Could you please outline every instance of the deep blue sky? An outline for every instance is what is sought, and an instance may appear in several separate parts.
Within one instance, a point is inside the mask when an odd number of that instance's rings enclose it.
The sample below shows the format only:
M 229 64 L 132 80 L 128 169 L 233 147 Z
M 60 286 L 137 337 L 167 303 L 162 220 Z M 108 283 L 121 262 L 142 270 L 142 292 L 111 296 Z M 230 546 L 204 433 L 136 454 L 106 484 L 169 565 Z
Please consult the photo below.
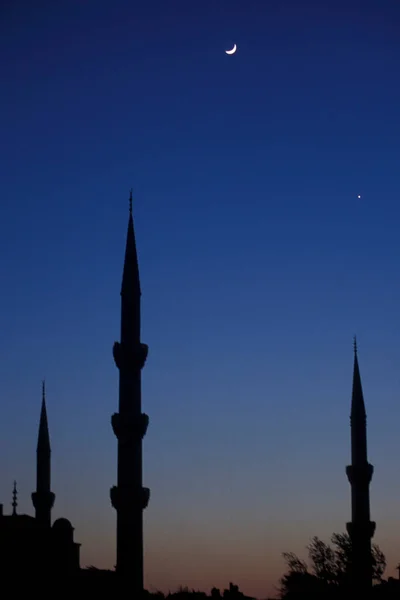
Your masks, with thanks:
M 82 543 L 82 563 L 110 567 L 115 563 L 115 514 L 109 502 L 109 488 L 116 483 L 116 445 L 109 419 L 117 407 L 118 373 L 112 358 L 112 345 L 119 335 L 119 295 L 128 211 L 129 188 L 134 187 L 134 212 L 143 291 L 143 339 L 151 348 L 143 377 L 143 405 L 151 420 L 145 443 L 144 475 L 153 495 L 146 513 L 146 586 L 173 589 L 179 584 L 206 589 L 236 581 L 247 593 L 266 597 L 282 572 L 281 551 L 302 551 L 312 534 L 327 539 L 333 531 L 343 531 L 350 514 L 350 495 L 344 469 L 349 460 L 349 410 L 352 369 L 352 335 L 356 333 L 369 422 L 369 455 L 376 468 L 371 491 L 372 516 L 377 522 L 376 540 L 387 555 L 391 575 L 397 561 L 400 490 L 398 471 L 400 406 L 399 266 L 400 4 L 394 0 L 229 0 L 56 0 L 2 0 L 0 7 L 0 198 L 0 377 L 2 415 L 0 421 L 0 498 L 8 511 L 14 477 L 18 482 L 21 511 L 31 512 L 30 493 L 34 488 L 36 438 L 42 378 L 46 376 L 53 456 L 54 515 L 72 519 L 76 540 Z M 224 53 L 236 42 L 239 51 L 231 57 Z

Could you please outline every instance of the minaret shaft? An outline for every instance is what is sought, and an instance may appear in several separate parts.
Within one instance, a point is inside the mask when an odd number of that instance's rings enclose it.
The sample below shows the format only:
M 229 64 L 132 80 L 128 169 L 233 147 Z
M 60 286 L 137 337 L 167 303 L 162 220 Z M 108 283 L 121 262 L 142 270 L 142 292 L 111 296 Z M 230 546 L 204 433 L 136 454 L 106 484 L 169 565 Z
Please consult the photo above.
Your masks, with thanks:
M 141 317 L 140 294 L 136 302 L 132 299 L 122 297 L 121 302 L 121 327 L 120 331 L 121 343 L 125 344 L 133 350 L 140 343 L 141 325 Z M 129 377 L 129 371 L 125 374 Z
M 352 464 L 345 469 L 351 486 L 351 507 L 352 521 L 346 525 L 352 544 L 352 568 L 351 575 L 354 592 L 366 594 L 372 585 L 372 555 L 371 542 L 375 529 L 375 523 L 370 521 L 370 498 L 369 487 L 373 473 L 373 466 L 368 463 L 367 448 L 367 433 L 366 414 L 357 355 L 357 349 L 355 344 L 351 417 L 351 452 Z
M 130 590 L 133 594 L 140 595 L 143 590 L 143 510 L 147 505 L 149 497 L 149 489 L 143 488 L 142 475 L 142 440 L 147 430 L 148 416 L 142 413 L 141 390 L 141 372 L 147 356 L 147 346 L 140 341 L 140 284 L 132 215 L 130 209 L 121 294 L 121 329 L 120 342 L 116 342 L 113 349 L 114 359 L 119 371 L 119 412 L 112 416 L 112 426 L 118 441 L 118 454 L 117 485 L 111 489 L 111 501 L 117 512 L 117 559 L 116 570 L 118 575 L 127 579 Z
M 367 439 L 366 418 L 359 421 L 355 420 L 354 426 L 352 422 L 351 431 L 351 452 L 352 464 L 362 464 L 367 462 Z
M 36 489 L 38 493 L 39 492 L 49 491 L 51 488 L 51 457 L 50 452 L 45 452 L 37 451 Z

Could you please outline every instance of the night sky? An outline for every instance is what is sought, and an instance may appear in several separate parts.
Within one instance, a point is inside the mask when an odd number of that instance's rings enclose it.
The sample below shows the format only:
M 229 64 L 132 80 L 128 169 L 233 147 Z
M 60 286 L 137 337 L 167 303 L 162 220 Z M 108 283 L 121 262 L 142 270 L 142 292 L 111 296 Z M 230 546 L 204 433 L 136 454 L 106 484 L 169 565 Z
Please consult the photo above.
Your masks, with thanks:
M 13 480 L 18 480 L 19 512 L 33 513 L 30 497 L 35 485 L 35 456 L 42 378 L 46 378 L 49 425 L 52 442 L 54 517 L 65 516 L 74 524 L 76 541 L 82 543 L 81 564 L 112 568 L 115 563 L 115 513 L 109 501 L 109 488 L 116 483 L 116 442 L 109 420 L 118 403 L 118 372 L 112 358 L 112 344 L 119 336 L 121 276 L 131 187 L 143 293 L 143 342 L 149 344 L 149 357 L 143 373 L 143 408 L 151 420 L 144 442 L 144 482 L 152 491 L 145 517 L 145 565 L 147 589 L 169 591 L 181 584 L 205 590 L 235 582 L 245 593 L 262 598 L 273 592 L 284 567 L 282 551 L 303 553 L 313 534 L 327 541 L 333 532 L 343 532 L 350 517 L 350 488 L 344 470 L 350 459 L 350 402 L 353 356 L 352 337 L 357 333 L 360 365 L 368 416 L 369 458 L 376 468 L 371 487 L 371 517 L 378 522 L 375 540 L 387 556 L 389 576 L 399 561 L 400 286 L 399 198 L 400 122 L 400 3 L 396 0 L 141 0 L 2 0 L 0 7 L 0 395 L 0 500 L 9 514 Z M 234 56 L 224 54 L 235 43 L 239 46 Z

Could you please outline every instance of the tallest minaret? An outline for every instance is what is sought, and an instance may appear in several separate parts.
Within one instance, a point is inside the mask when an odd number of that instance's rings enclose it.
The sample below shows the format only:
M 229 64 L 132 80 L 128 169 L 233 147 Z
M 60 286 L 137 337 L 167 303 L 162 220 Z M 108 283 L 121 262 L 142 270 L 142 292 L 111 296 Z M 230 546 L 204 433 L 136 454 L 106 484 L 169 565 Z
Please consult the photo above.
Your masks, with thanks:
M 356 340 L 354 338 L 354 358 L 353 381 L 351 411 L 351 465 L 347 467 L 346 471 L 351 487 L 351 509 L 352 517 L 351 522 L 346 525 L 352 544 L 352 570 L 351 575 L 354 591 L 360 594 L 366 594 L 372 585 L 372 564 L 371 541 L 375 531 L 375 523 L 370 520 L 370 500 L 369 487 L 373 473 L 373 466 L 368 463 L 367 448 L 367 436 L 366 413 L 358 361 Z
M 147 345 L 141 343 L 140 336 L 141 315 L 140 310 L 140 299 L 141 295 L 137 254 L 132 213 L 132 191 L 129 206 L 129 217 L 121 292 L 121 323 L 120 342 L 115 342 L 113 349 L 114 360 L 119 371 L 119 412 L 112 415 L 112 427 L 118 441 L 118 464 L 117 485 L 111 489 L 111 502 L 117 513 L 117 555 L 116 572 L 126 580 L 131 592 L 140 595 L 143 590 L 143 509 L 147 506 L 149 498 L 149 489 L 142 486 L 142 440 L 148 427 L 148 416 L 142 412 L 141 399 L 141 372 L 146 360 L 148 349 Z

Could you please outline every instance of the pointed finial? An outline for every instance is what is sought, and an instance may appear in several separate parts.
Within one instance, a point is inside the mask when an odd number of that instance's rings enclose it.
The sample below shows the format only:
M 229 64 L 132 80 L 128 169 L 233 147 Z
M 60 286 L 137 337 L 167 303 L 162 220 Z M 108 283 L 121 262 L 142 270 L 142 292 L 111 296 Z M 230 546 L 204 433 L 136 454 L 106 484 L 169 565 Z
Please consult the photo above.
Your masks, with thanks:
M 355 335 L 354 334 L 353 340 L 354 354 L 357 355 L 357 340 Z
M 131 216 L 132 214 L 132 189 L 130 190 L 129 207 L 129 212 Z
M 42 401 L 45 402 L 45 379 L 43 379 L 42 382 Z
M 16 515 L 18 513 L 16 512 L 17 506 L 17 493 L 16 482 L 14 479 L 13 494 L 13 499 L 12 504 L 13 510 L 12 515 Z

